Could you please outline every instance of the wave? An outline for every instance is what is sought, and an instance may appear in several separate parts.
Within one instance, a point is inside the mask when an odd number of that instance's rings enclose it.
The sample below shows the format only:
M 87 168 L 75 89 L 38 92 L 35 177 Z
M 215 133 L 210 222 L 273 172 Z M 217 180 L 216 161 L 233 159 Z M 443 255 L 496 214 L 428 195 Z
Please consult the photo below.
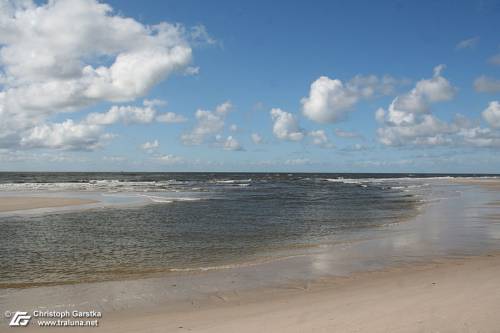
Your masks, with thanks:
M 215 183 L 222 184 L 244 184 L 252 182 L 252 179 L 228 179 L 226 180 L 215 180 Z
M 364 181 L 360 179 L 353 179 L 335 178 L 324 178 L 320 180 L 323 180 L 329 182 L 335 182 L 347 184 L 360 184 L 367 181 Z
M 297 254 L 295 255 L 287 255 L 272 257 L 263 258 L 245 262 L 229 264 L 225 264 L 210 266 L 206 266 L 183 268 L 171 268 L 167 271 L 180 273 L 187 272 L 201 272 L 223 270 L 248 267 L 257 266 L 274 262 L 278 261 L 289 260 L 294 258 L 303 257 L 307 254 Z
M 168 197 L 160 196 L 144 195 L 140 195 L 156 203 L 172 203 L 178 201 L 185 201 L 183 202 L 190 201 L 197 201 L 201 200 L 201 198 L 195 197 Z
M 181 186 L 189 185 L 189 182 L 180 182 L 175 180 L 157 181 L 131 181 L 109 180 L 90 180 L 87 182 L 60 182 L 30 183 L 0 183 L 0 191 L 92 191 L 115 192 L 121 192 L 136 191 L 140 192 L 145 191 L 158 191 L 172 189 Z

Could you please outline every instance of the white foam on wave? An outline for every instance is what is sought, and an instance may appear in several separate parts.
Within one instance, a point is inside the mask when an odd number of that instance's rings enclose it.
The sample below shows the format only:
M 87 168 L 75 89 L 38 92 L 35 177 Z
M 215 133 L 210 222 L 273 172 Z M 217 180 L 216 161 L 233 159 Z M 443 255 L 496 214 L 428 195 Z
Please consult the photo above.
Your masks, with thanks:
M 201 198 L 195 197 L 170 197 L 162 196 L 144 195 L 140 195 L 156 203 L 172 203 L 178 201 L 184 201 L 182 202 L 191 201 L 197 201 L 201 200 Z
M 166 190 L 173 186 L 185 184 L 176 180 L 156 181 L 122 181 L 112 179 L 114 180 L 90 180 L 87 182 L 78 182 L 38 183 L 0 183 L 0 191 L 85 191 L 108 192 L 150 191 L 159 191 Z
M 215 183 L 224 184 L 242 184 L 249 183 L 253 180 L 251 179 L 229 179 L 225 180 L 215 180 Z
M 361 179 L 357 179 L 333 178 L 325 178 L 321 180 L 331 182 L 335 182 L 347 184 L 360 184 L 363 182 Z
M 261 265 L 278 261 L 282 261 L 305 256 L 305 254 L 299 254 L 295 255 L 287 255 L 274 257 L 270 257 L 258 259 L 246 262 L 237 263 L 229 264 L 225 264 L 210 266 L 193 267 L 187 268 L 170 268 L 169 271 L 172 272 L 180 272 L 178 273 L 187 272 L 202 272 L 222 270 L 250 267 Z

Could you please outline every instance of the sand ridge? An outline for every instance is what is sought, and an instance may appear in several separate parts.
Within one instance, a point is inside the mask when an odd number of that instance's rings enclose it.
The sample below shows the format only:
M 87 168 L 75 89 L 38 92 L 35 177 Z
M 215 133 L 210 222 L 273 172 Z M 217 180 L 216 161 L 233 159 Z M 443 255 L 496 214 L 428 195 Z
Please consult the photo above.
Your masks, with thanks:
M 76 198 L 47 197 L 38 197 L 18 196 L 14 196 L 10 197 L 4 196 L 6 197 L 0 197 L 0 212 L 7 212 L 32 209 L 74 206 L 90 204 L 97 203 L 98 201 L 88 199 Z

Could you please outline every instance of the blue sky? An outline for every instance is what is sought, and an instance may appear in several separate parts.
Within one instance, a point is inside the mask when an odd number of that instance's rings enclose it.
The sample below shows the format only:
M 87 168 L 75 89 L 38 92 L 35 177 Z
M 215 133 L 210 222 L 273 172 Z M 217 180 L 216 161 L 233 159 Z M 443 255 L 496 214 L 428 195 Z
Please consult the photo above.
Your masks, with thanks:
M 33 117 L 32 108 L 4 103 L 4 119 L 20 118 L 23 123 L 0 127 L 0 169 L 11 170 L 278 171 L 367 172 L 496 172 L 500 169 L 500 107 L 496 101 L 500 100 L 500 1 L 382 1 L 378 2 L 362 1 L 250 1 L 107 1 L 112 8 L 102 16 L 128 18 L 144 28 L 161 23 L 176 24 L 176 38 L 166 37 L 144 47 L 156 47 L 168 53 L 178 44 L 190 50 L 191 56 L 180 59 L 170 68 L 143 63 L 139 60 L 133 64 L 134 84 L 143 79 L 145 89 L 133 88 L 119 84 L 120 92 L 99 92 L 98 97 L 79 96 L 53 102 Z M 132 42 L 149 39 L 147 28 L 137 35 L 110 37 L 108 41 L 93 40 L 84 28 L 72 30 L 69 40 L 82 40 L 79 46 L 66 46 L 63 39 L 49 59 L 78 60 L 75 74 L 61 74 L 53 64 L 19 56 L 14 52 L 33 46 L 32 54 L 44 54 L 46 49 L 37 49 L 57 28 L 57 21 L 67 19 L 66 11 L 80 11 L 89 17 L 96 15 L 94 1 L 75 0 L 71 9 L 59 8 L 58 1 L 48 4 L 42 2 L 11 8 L 5 16 L 20 35 L 29 30 L 18 15 L 43 8 L 45 14 L 34 25 L 44 21 L 43 30 L 22 42 L 8 38 L 7 25 L 0 29 L 1 50 L 11 50 L 20 67 L 33 60 L 33 73 L 17 69 L 7 55 L 2 61 L 4 82 L 2 90 L 6 92 L 24 88 L 51 82 L 61 84 L 88 82 L 81 70 L 86 66 L 111 68 L 121 55 L 138 51 Z M 130 108 L 113 114 L 109 121 L 91 122 L 88 114 L 105 114 L 113 108 L 128 107 L 145 108 L 144 100 L 160 100 L 164 103 L 153 103 L 154 118 L 131 120 Z M 159 121 L 158 115 L 173 112 L 180 122 L 168 123 Z M 115 27 L 103 21 L 102 34 Z M 415 108 L 404 101 L 410 98 L 421 106 Z M 206 115 L 196 119 L 196 110 L 207 110 Z M 156 73 L 162 72 L 161 79 L 148 80 Z M 384 110 L 378 120 L 374 116 L 379 107 Z M 217 107 L 225 103 L 228 110 L 218 112 Z M 111 50 L 100 42 L 118 46 Z M 159 67 L 147 72 L 148 65 Z M 212 120 L 203 124 L 204 116 Z

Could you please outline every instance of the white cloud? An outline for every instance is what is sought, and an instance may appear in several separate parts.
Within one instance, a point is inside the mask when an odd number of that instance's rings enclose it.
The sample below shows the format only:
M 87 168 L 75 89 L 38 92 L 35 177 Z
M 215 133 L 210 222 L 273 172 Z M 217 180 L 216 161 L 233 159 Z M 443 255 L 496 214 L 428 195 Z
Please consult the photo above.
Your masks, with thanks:
M 32 128 L 25 133 L 20 142 L 21 146 L 32 148 L 52 148 L 70 150 L 92 150 L 101 146 L 102 142 L 112 137 L 108 134 L 103 134 L 100 126 L 82 123 L 75 123 L 71 120 L 67 120 L 61 123 L 43 124 Z
M 203 45 L 203 44 L 214 45 L 218 43 L 216 39 L 209 35 L 208 31 L 204 25 L 196 25 L 191 28 L 190 34 L 191 40 L 192 40 L 194 44 Z
M 238 131 L 238 126 L 236 124 L 232 124 L 232 126 L 231 124 L 229 128 L 230 130 L 230 131 L 234 132 Z
M 404 82 L 388 76 L 380 78 L 374 75 L 366 76 L 357 75 L 346 83 L 336 79 L 331 79 L 325 76 L 320 77 L 311 84 L 309 96 L 301 99 L 302 106 L 304 115 L 315 122 L 326 123 L 336 122 L 342 120 L 348 112 L 352 111 L 353 106 L 362 99 L 370 98 L 380 94 L 385 95 L 392 94 L 396 85 Z
M 483 148 L 500 148 L 500 133 L 499 133 L 488 128 L 472 127 L 474 128 L 465 128 L 460 130 L 459 134 L 463 139 L 465 144 L 471 146 Z
M 410 123 L 402 123 L 395 125 L 383 127 L 378 129 L 377 133 L 381 142 L 385 145 L 398 146 L 409 144 L 418 145 L 436 145 L 440 144 L 451 143 L 446 134 L 452 133 L 453 129 L 433 116 L 428 114 L 424 114 L 417 121 L 413 121 Z
M 441 74 L 444 68 L 444 64 L 434 67 L 434 76 L 430 79 L 423 79 L 417 82 L 414 88 L 409 92 L 403 95 L 397 96 L 390 105 L 387 111 L 380 109 L 376 111 L 376 118 L 380 123 L 385 117 L 385 121 L 395 126 L 404 125 L 411 125 L 418 121 L 418 118 L 429 112 L 429 104 L 449 100 L 453 98 L 456 90 Z
M 210 139 L 215 139 L 215 136 L 223 130 L 225 122 L 225 118 L 232 108 L 232 104 L 228 101 L 217 106 L 215 111 L 205 110 L 200 109 L 196 111 L 195 116 L 197 122 L 194 128 L 190 132 L 182 134 L 181 140 L 184 144 L 191 145 L 199 145 Z
M 109 5 L 92 0 L 59 1 L 38 5 L 30 1 L 16 2 L 4 2 L 0 14 L 1 27 L 0 32 L 0 64 L 3 74 L 1 79 L 3 86 L 0 96 L 0 144 L 14 147 L 19 146 L 22 138 L 45 127 L 52 127 L 57 125 L 43 125 L 47 118 L 61 112 L 74 112 L 92 104 L 104 101 L 131 101 L 145 94 L 156 84 L 174 72 L 183 70 L 190 62 L 192 50 L 189 44 L 189 35 L 183 26 L 164 22 L 150 26 L 144 25 L 133 19 L 117 15 Z
M 144 107 L 136 106 L 112 106 L 107 112 L 101 113 L 91 113 L 86 117 L 84 122 L 88 124 L 105 126 L 106 125 L 110 125 L 118 123 L 129 124 L 148 124 L 154 121 L 166 123 L 178 123 L 185 122 L 187 119 L 181 115 L 177 114 L 173 112 L 169 112 L 158 114 L 154 106 L 161 106 L 166 105 L 166 102 L 159 100 L 144 100 L 143 103 Z
M 476 37 L 469 38 L 461 41 L 456 45 L 456 49 L 469 49 L 473 48 L 479 43 L 480 37 L 476 36 Z
M 375 118 L 378 123 L 383 124 L 385 121 L 385 110 L 382 108 L 378 108 L 375 113 Z
M 225 101 L 225 102 L 217 106 L 215 112 L 216 114 L 221 116 L 225 116 L 232 110 L 233 106 L 231 102 L 229 101 Z
M 333 148 L 334 146 L 329 140 L 324 130 L 315 130 L 308 133 L 312 140 L 312 144 L 323 148 Z
M 430 79 L 424 79 L 417 82 L 415 86 L 410 92 L 396 97 L 389 106 L 387 111 L 380 108 L 376 112 L 375 116 L 378 122 L 385 124 L 385 127 L 379 128 L 377 132 L 380 140 L 384 145 L 403 145 L 407 144 L 424 145 L 433 145 L 446 143 L 445 135 L 453 130 L 446 124 L 442 122 L 430 114 L 430 104 L 451 99 L 455 95 L 455 90 L 446 78 L 441 75 L 445 65 L 439 65 L 434 68 L 434 76 Z
M 163 155 L 159 155 L 155 156 L 154 160 L 163 164 L 171 165 L 175 164 L 179 164 L 184 162 L 184 159 L 181 157 L 170 154 L 168 154 Z
M 361 138 L 361 136 L 359 133 L 352 131 L 348 131 L 340 129 L 338 129 L 338 128 L 334 130 L 334 132 L 337 137 L 354 139 L 355 138 Z
M 54 152 L 46 153 L 48 152 L 37 153 L 29 151 L 17 150 L 16 151 L 5 149 L 0 149 L 0 161 L 9 163 L 16 162 L 46 162 L 55 163 L 66 162 L 81 163 L 88 162 L 88 161 L 85 157 L 65 154 L 59 152 L 55 153 Z
M 483 111 L 482 115 L 489 125 L 495 128 L 500 128 L 500 102 L 496 101 L 491 101 L 493 102 L 490 102 L 488 107 Z
M 239 143 L 234 137 L 230 136 L 229 135 L 223 143 L 223 148 L 224 150 L 235 151 L 239 151 L 243 150 L 242 146 Z
M 261 135 L 257 133 L 252 133 L 251 135 L 251 139 L 254 144 L 259 144 L 263 143 L 263 139 Z
M 406 145 L 421 146 L 439 146 L 443 145 L 485 147 L 500 147 L 500 137 L 498 133 L 488 128 L 482 128 L 462 115 L 456 115 L 454 122 L 446 122 L 439 119 L 431 113 L 430 104 L 451 99 L 455 93 L 455 89 L 451 85 L 441 74 L 443 67 L 435 67 L 434 78 L 417 82 L 415 88 L 405 95 L 396 97 L 390 105 L 387 111 L 380 109 L 376 111 L 376 118 L 383 126 L 377 130 L 379 140 L 382 144 L 390 146 L 402 146 Z M 491 102 L 488 108 L 483 113 L 483 117 L 491 126 L 500 125 L 499 107 L 498 102 Z
M 281 140 L 298 141 L 302 140 L 304 137 L 304 131 L 300 128 L 297 120 L 295 116 L 288 112 L 282 110 L 278 108 L 273 108 L 270 112 L 273 122 L 273 132 L 276 137 Z
M 450 83 L 450 82 L 441 75 L 444 70 L 446 66 L 441 64 L 435 67 L 433 71 L 435 75 L 430 79 L 426 79 L 418 81 L 415 88 L 413 93 L 418 96 L 425 99 L 429 102 L 437 102 L 450 100 L 454 97 L 456 90 Z
M 112 106 L 108 112 L 102 113 L 92 113 L 87 116 L 86 121 L 88 124 L 97 125 L 109 125 L 121 122 L 125 124 L 129 124 L 140 123 L 144 124 L 147 123 L 151 123 L 155 118 L 156 110 L 150 107 L 122 106 Z
M 155 140 L 150 142 L 148 141 L 144 143 L 141 145 L 141 149 L 142 149 L 150 153 L 154 152 L 155 149 L 159 148 L 160 145 L 158 140 L 156 138 Z
M 177 114 L 173 112 L 167 112 L 161 114 L 156 117 L 156 121 L 158 122 L 169 123 L 181 123 L 187 121 L 187 118 L 181 115 Z
M 494 65 L 500 65 L 500 53 L 497 54 L 493 56 L 489 59 L 489 63 L 493 64 Z
M 168 103 L 164 100 L 156 99 L 149 100 L 151 99 L 145 99 L 143 102 L 143 104 L 144 106 L 153 108 L 157 106 L 166 107 Z
M 327 77 L 323 76 L 314 81 L 311 85 L 309 97 L 301 99 L 304 115 L 312 120 L 323 123 L 339 121 L 345 114 L 358 100 L 357 96 L 344 87 L 342 81 L 338 80 L 333 80 Z
M 200 70 L 200 67 L 188 66 L 184 71 L 184 75 L 187 76 L 191 76 L 198 75 Z
M 482 75 L 482 76 L 478 77 L 474 82 L 474 86 L 475 90 L 479 92 L 492 93 L 500 92 L 500 80 L 499 80 Z

